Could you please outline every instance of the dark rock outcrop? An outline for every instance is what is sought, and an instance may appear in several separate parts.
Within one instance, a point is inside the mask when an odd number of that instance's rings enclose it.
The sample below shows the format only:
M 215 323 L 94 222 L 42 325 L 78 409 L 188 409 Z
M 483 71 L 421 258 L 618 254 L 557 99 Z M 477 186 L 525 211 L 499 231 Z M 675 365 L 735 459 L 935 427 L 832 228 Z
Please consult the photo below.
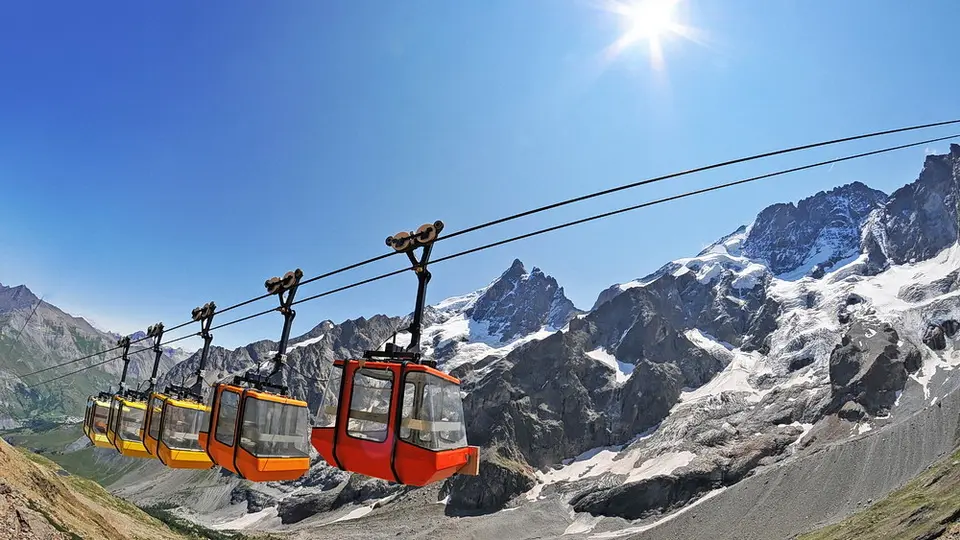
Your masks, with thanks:
M 910 357 L 911 367 L 915 360 L 912 352 L 900 350 L 898 333 L 887 323 L 855 321 L 830 355 L 829 373 L 836 411 L 850 401 L 854 401 L 870 414 L 876 415 L 892 406 L 896 398 L 896 392 L 901 391 L 906 383 L 907 376 L 906 359 Z
M 536 481 L 533 469 L 510 451 L 497 446 L 482 449 L 480 460 L 480 469 L 478 477 L 456 475 L 449 479 L 445 485 L 442 493 L 449 494 L 448 512 L 455 514 L 463 512 L 469 513 L 494 511 L 500 509 L 517 494 L 527 491 L 533 487 Z
M 960 164 L 960 146 L 951 143 L 949 154 L 927 156 L 918 180 L 895 191 L 884 208 L 886 240 L 885 251 L 890 262 L 897 264 L 928 259 L 958 239 L 958 226 L 957 215 L 958 193 L 957 175 Z

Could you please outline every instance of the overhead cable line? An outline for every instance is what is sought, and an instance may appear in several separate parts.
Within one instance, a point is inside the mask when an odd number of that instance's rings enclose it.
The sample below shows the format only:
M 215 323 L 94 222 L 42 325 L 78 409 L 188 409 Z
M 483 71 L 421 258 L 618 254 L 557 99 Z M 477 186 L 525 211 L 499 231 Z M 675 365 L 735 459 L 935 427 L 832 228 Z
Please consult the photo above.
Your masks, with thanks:
M 873 132 L 791 147 L 721 162 L 647 179 L 568 199 L 462 229 L 438 238 L 437 242 L 442 241 L 531 215 L 594 198 L 662 181 L 770 157 L 876 137 L 960 123 L 959 119 Z M 301 281 L 301 285 L 314 282 L 394 256 L 398 252 L 390 252 Z M 402 269 L 299 300 L 295 304 L 326 296 L 401 273 L 407 269 Z M 120 348 L 113 347 L 103 351 L 29 373 L 22 377 L 27 377 L 85 360 Z M 269 293 L 238 303 L 220 310 L 221 314 L 269 297 Z M 551 228 L 495 244 L 499 245 L 558 229 Z M 167 331 L 180 329 L 191 324 L 192 320 L 173 327 Z M 271 309 L 242 319 L 247 320 L 274 311 Z M 916 145 L 907 145 L 883 150 L 878 152 L 890 151 Z M 873 154 L 867 153 L 844 159 L 853 159 Z M 956 137 L 950 136 L 931 140 L 938 141 Z M 148 339 L 144 337 L 130 342 L 135 343 Z M 433 261 L 450 260 L 450 256 Z M 232 323 L 227 323 L 213 328 L 220 328 Z M 800 168 L 786 171 L 791 172 L 804 169 Z M 806 168 L 821 166 L 819 163 Z M 837 161 L 828 161 L 824 164 L 834 163 Z M 773 175 L 787 173 L 782 171 Z M 622 210 L 628 211 L 636 208 Z
M 753 155 L 686 170 L 615 187 L 581 196 L 575 197 L 466 228 L 440 237 L 436 241 L 448 240 L 471 232 L 556 208 L 625 190 L 679 177 L 748 162 L 760 159 L 843 143 L 886 135 L 960 123 L 960 119 L 945 121 L 868 133 L 864 134 L 797 146 Z

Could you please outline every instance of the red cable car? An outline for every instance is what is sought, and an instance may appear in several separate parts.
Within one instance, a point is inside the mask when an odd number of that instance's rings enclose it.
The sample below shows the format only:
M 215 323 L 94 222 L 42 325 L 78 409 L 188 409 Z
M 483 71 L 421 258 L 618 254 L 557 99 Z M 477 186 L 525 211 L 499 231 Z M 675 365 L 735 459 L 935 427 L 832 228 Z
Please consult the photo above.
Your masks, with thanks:
M 403 232 L 387 239 L 387 244 L 409 256 L 419 283 L 414 318 L 410 327 L 411 343 L 404 352 L 388 344 L 385 351 L 367 351 L 362 359 L 337 360 L 331 369 L 311 437 L 313 445 L 326 461 L 340 469 L 407 485 L 422 486 L 447 478 L 456 473 L 476 476 L 479 472 L 479 448 L 468 445 L 458 379 L 436 369 L 435 363 L 421 358 L 419 346 L 426 287 L 431 277 L 427 267 L 432 246 L 443 227 L 443 222 L 423 225 L 416 233 Z M 412 251 L 419 247 L 424 248 L 419 261 Z

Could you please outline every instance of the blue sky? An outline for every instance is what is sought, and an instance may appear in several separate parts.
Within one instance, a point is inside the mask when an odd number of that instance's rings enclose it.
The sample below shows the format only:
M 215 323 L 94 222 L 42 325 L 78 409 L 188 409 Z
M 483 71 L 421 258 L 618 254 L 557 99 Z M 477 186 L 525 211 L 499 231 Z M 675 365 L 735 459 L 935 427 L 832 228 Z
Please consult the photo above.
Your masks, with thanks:
M 662 39 L 664 66 L 653 67 L 644 40 L 611 59 L 602 52 L 622 34 L 624 19 L 586 0 L 370 1 L 172 1 L 157 3 L 107 2 L 14 2 L 0 10 L 0 283 L 25 283 L 49 301 L 116 331 L 133 332 L 161 319 L 169 325 L 187 320 L 191 308 L 212 299 L 222 306 L 261 294 L 263 280 L 298 266 L 309 276 L 383 252 L 384 236 L 442 218 L 451 231 L 522 209 L 663 173 L 795 144 L 958 116 L 954 24 L 960 14 L 958 2 L 685 0 L 678 6 L 677 21 L 700 30 L 696 42 L 671 34 Z M 590 307 L 601 288 L 646 274 L 670 259 L 691 255 L 775 202 L 791 201 L 855 179 L 888 192 L 916 178 L 926 149 L 919 148 L 676 202 L 437 265 L 428 301 L 482 288 L 517 258 L 556 277 L 579 307 Z M 771 160 L 634 190 L 501 226 L 437 245 L 436 256 L 569 219 L 751 174 L 918 139 L 914 133 Z M 410 274 L 301 306 L 293 333 L 302 333 L 323 319 L 406 313 L 412 308 L 415 280 Z M 218 331 L 215 342 L 229 347 L 280 335 L 279 314 Z M 395 259 L 303 288 L 302 297 L 397 267 Z M 266 301 L 230 315 L 241 315 L 269 307 Z

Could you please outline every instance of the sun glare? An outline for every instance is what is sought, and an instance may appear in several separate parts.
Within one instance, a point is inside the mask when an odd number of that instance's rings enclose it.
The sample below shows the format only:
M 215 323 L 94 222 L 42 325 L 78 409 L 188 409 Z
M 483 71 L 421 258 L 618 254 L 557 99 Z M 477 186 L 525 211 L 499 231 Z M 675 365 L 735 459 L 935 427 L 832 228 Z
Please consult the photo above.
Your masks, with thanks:
M 636 39 L 646 38 L 651 39 L 659 38 L 660 35 L 670 30 L 675 23 L 674 19 L 676 2 L 672 0 L 649 0 L 632 6 L 628 6 L 624 16 L 629 27 L 627 34 Z
M 646 42 L 653 67 L 658 70 L 664 68 L 663 47 L 662 42 L 674 35 L 694 39 L 695 30 L 682 24 L 678 19 L 677 8 L 682 0 L 609 0 L 605 9 L 617 15 L 622 29 L 620 36 L 606 51 L 609 58 L 619 56 L 627 49 L 642 42 Z

